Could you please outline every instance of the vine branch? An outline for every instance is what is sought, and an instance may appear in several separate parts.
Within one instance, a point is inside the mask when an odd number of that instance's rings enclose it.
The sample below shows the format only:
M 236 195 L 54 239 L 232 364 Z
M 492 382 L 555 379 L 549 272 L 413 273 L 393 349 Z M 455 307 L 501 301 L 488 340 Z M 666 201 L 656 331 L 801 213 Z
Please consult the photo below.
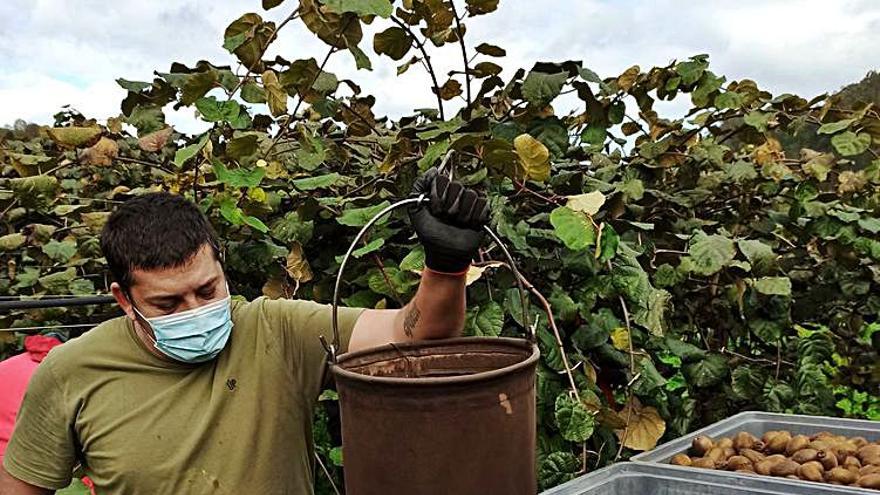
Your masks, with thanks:
M 430 60 L 430 58 L 424 45 L 415 35 L 410 27 L 397 18 L 392 16 L 390 19 L 408 34 L 422 54 L 423 61 L 431 79 L 437 100 L 440 119 L 445 120 L 443 101 L 440 94 L 440 87 L 436 77 L 436 73 Z
M 464 37 L 464 32 L 461 27 L 459 16 L 456 9 L 454 0 L 450 0 L 449 4 L 450 4 L 456 26 L 456 31 L 459 44 L 461 49 L 465 75 L 466 98 L 468 110 L 472 106 L 471 87 L 471 75 Z

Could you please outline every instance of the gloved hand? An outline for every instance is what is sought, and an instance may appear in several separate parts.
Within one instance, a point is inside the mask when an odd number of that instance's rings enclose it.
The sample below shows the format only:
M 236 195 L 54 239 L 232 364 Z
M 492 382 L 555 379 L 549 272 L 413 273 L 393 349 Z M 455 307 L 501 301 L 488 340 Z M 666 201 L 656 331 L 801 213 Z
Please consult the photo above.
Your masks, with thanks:
M 481 197 L 473 190 L 440 174 L 436 168 L 431 168 L 417 179 L 413 187 L 413 195 L 425 194 L 429 201 L 427 205 L 423 204 L 410 210 L 410 217 L 419 238 L 424 247 L 426 256 L 425 265 L 431 270 L 444 273 L 460 273 L 466 270 L 479 249 L 484 237 L 483 226 L 489 222 L 489 207 L 485 198 Z

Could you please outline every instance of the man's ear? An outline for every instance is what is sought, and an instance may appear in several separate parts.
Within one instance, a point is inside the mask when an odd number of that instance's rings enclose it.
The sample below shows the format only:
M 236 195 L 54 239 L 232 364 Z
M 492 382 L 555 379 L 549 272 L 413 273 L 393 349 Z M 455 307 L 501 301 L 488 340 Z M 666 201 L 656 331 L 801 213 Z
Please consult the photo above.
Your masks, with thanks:
M 117 282 L 113 282 L 110 287 L 111 292 L 120 307 L 125 313 L 127 317 L 133 321 L 136 321 L 136 317 L 131 302 L 122 288 Z

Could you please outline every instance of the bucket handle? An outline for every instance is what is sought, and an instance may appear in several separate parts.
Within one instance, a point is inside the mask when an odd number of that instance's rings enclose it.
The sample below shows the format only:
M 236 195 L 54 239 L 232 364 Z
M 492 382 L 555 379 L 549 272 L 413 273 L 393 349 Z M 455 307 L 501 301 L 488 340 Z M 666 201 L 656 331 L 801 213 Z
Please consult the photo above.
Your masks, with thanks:
M 353 240 L 341 262 L 334 288 L 332 307 L 332 326 L 334 337 L 332 345 L 328 345 L 324 337 L 320 336 L 321 341 L 331 361 L 335 363 L 338 355 L 339 345 L 338 309 L 339 296 L 343 273 L 349 259 L 358 244 L 373 225 L 386 215 L 396 209 L 408 205 L 420 205 L 429 201 L 424 193 L 416 197 L 407 198 L 394 203 L 380 211 L 363 226 Z M 523 312 L 523 319 L 530 341 L 535 342 L 535 330 L 530 323 L 528 307 L 528 298 L 522 276 L 509 250 L 496 233 L 485 224 L 483 229 L 501 249 L 516 280 L 520 295 Z

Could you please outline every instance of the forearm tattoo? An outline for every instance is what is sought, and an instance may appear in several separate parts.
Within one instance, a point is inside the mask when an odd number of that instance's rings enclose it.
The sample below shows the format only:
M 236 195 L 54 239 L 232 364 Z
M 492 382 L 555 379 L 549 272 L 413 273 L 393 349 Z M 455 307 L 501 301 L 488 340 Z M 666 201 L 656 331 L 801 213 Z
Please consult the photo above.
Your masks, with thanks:
M 413 301 L 406 313 L 403 325 L 405 334 L 412 339 L 413 336 L 413 331 L 420 319 L 421 313 L 416 304 L 415 301 Z

